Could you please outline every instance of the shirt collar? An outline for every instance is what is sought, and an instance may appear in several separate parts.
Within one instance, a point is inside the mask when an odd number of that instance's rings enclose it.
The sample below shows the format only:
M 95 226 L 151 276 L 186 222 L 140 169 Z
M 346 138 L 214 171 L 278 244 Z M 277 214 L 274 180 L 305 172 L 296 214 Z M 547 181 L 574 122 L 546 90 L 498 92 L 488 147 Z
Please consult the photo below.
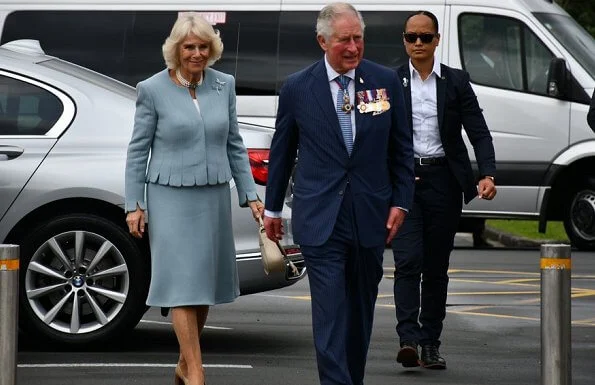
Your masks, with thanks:
M 432 72 L 430 75 L 431 76 L 433 72 L 439 79 L 441 76 L 441 66 L 439 60 L 438 62 L 434 56 L 434 58 Z M 414 67 L 410 58 L 409 63 L 410 77 L 413 78 L 415 73 L 416 75 L 417 73 L 417 77 L 419 77 L 419 73 L 418 72 Z
M 334 81 L 337 77 L 341 75 L 332 68 L 328 62 L 326 54 L 324 57 L 325 66 L 329 82 Z M 353 81 L 355 77 L 355 69 L 352 69 L 342 75 L 344 75 L 348 77 Z

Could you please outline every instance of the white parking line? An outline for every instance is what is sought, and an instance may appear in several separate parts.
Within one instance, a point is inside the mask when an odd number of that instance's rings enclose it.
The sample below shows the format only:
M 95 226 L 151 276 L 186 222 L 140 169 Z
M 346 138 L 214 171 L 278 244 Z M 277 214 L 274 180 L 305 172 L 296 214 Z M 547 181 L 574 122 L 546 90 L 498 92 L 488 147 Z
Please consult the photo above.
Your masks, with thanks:
M 109 367 L 138 368 L 146 367 L 161 368 L 175 368 L 176 364 L 141 363 L 50 363 L 48 364 L 17 364 L 18 368 L 94 368 Z M 243 369 L 253 369 L 252 365 L 243 365 L 221 364 L 206 364 L 202 367 L 209 368 L 220 368 Z
M 161 321 L 145 320 L 141 320 L 140 323 L 163 325 L 171 326 L 172 324 L 171 322 Z M 233 328 L 225 327 L 219 327 L 206 325 L 203 327 L 207 329 L 224 330 L 233 330 Z

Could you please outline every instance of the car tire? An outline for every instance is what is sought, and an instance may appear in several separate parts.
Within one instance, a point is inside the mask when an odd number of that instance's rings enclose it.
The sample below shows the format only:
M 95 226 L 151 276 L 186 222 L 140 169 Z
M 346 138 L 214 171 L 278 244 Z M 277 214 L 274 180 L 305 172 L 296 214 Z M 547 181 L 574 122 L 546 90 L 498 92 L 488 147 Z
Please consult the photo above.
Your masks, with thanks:
M 150 276 L 149 259 L 143 249 L 124 229 L 113 222 L 98 216 L 86 214 L 70 214 L 51 219 L 27 234 L 21 241 L 21 258 L 19 290 L 20 300 L 20 326 L 26 331 L 48 340 L 67 345 L 82 345 L 105 342 L 135 327 L 147 309 L 145 304 Z
M 578 188 L 574 188 L 566 200 L 567 204 L 564 210 L 564 226 L 567 234 L 572 244 L 580 250 L 595 250 L 595 181 L 589 180 Z

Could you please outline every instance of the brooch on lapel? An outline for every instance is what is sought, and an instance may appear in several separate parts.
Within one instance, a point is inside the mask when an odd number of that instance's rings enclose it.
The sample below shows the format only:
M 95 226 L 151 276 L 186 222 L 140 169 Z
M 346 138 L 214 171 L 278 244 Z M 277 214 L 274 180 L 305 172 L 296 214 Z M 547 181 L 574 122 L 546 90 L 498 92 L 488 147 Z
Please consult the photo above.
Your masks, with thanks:
M 380 114 L 389 110 L 391 106 L 389 100 L 385 87 L 380 89 L 366 90 L 357 92 L 357 107 L 360 113 L 368 113 L 372 112 L 372 116 Z
M 405 89 L 408 85 L 408 80 L 405 76 L 402 80 L 403 87 L 405 87 Z
M 217 77 L 215 81 L 216 84 L 213 85 L 212 88 L 217 91 L 218 94 L 220 94 L 220 92 L 222 89 L 222 88 L 226 83 L 227 82 L 220 81 Z

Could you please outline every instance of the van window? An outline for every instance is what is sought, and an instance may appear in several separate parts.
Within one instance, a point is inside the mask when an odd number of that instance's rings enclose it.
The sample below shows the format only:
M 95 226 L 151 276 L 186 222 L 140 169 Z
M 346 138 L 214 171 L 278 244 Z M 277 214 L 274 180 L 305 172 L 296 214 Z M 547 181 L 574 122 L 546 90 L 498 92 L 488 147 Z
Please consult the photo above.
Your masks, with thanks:
M 522 91 L 542 95 L 547 95 L 547 73 L 550 61 L 554 56 L 529 28 L 519 21 L 511 18 L 480 14 L 467 14 L 459 16 L 459 41 L 461 49 L 461 61 L 465 70 L 469 72 L 471 81 L 478 84 L 500 88 Z
M 279 72 L 278 77 L 281 82 L 290 74 L 298 71 L 323 58 L 323 52 L 316 39 L 316 20 L 318 12 L 305 12 L 283 11 L 279 20 L 281 24 L 279 39 Z M 407 62 L 408 58 L 403 44 L 402 37 L 405 21 L 411 12 L 381 12 L 363 11 L 362 15 L 366 24 L 365 35 L 365 58 L 394 69 Z
M 37 39 L 47 54 L 84 66 L 133 86 L 140 81 L 165 68 L 161 47 L 178 15 L 176 11 L 18 11 L 9 14 L 4 25 L 1 43 L 17 39 Z M 276 41 L 279 12 L 240 12 L 226 12 L 226 23 L 213 26 L 220 31 L 224 46 L 223 57 L 212 67 L 236 77 L 237 94 L 275 95 Z
M 58 120 L 63 111 L 63 106 L 60 100 L 56 96 L 44 89 L 10 77 L 0 75 L 0 135 L 43 135 L 49 131 Z

